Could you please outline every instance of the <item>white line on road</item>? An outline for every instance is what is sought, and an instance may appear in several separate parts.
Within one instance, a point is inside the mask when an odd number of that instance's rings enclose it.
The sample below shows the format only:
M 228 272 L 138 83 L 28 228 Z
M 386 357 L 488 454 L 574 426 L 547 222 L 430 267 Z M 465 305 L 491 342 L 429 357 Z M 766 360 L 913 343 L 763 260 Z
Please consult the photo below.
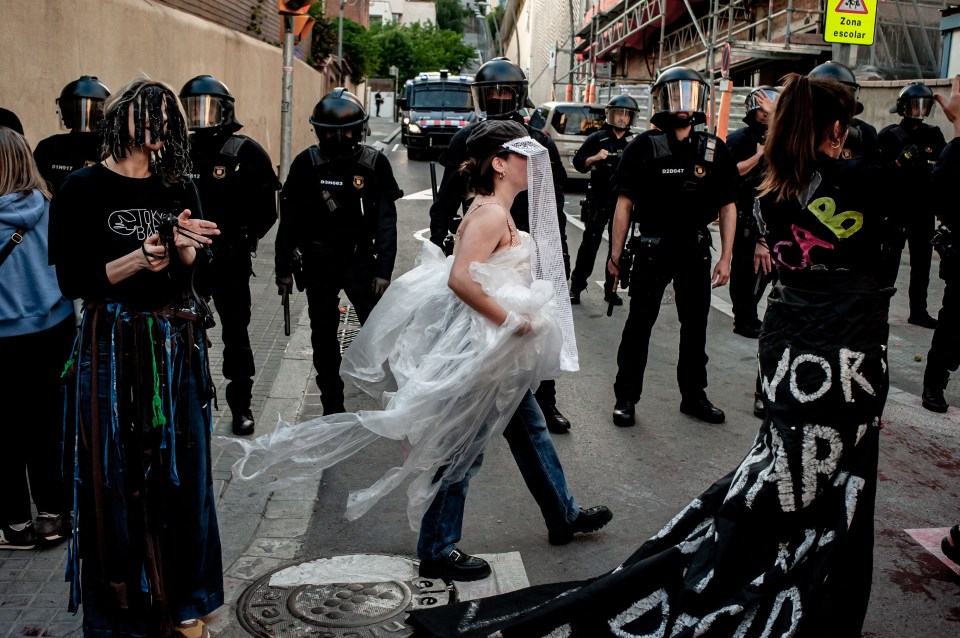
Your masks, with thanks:
M 392 152 L 396 152 L 398 148 L 400 145 L 400 143 L 396 143 L 391 150 Z

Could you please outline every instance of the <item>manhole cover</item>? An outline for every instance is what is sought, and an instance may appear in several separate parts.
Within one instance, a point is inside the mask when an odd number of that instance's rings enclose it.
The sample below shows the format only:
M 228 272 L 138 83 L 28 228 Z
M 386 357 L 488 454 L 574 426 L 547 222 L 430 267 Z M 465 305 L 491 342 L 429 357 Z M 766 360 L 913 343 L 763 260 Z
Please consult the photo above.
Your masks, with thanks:
M 376 555 L 355 555 L 320 559 L 278 569 L 262 577 L 245 590 L 238 603 L 237 611 L 240 624 L 251 634 L 265 638 L 377 638 L 381 637 L 402 638 L 412 635 L 412 629 L 406 626 L 405 620 L 409 611 L 448 604 L 456 599 L 454 584 L 438 579 L 427 579 L 417 576 L 417 562 L 404 557 Z

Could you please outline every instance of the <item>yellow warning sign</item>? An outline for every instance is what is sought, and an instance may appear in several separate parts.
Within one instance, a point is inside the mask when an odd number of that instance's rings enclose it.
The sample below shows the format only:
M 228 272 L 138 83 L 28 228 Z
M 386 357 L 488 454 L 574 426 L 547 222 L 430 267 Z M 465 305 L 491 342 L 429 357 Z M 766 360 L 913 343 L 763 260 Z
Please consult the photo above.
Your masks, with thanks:
M 876 21 L 877 15 L 877 0 L 828 0 L 824 31 L 824 42 L 870 46 L 874 43 Z

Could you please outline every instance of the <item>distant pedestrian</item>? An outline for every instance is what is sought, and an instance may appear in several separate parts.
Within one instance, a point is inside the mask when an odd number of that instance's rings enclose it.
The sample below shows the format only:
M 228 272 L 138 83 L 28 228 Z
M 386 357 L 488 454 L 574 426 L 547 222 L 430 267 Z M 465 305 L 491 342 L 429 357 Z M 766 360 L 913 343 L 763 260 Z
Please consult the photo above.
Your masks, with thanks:
M 384 102 L 384 99 L 381 93 L 378 91 L 375 95 L 375 101 L 376 117 L 380 117 L 380 109 Z
M 211 409 L 213 389 L 209 371 L 206 329 L 210 318 L 205 304 L 192 293 L 192 272 L 217 231 L 214 223 L 202 220 L 196 190 L 189 180 L 187 129 L 183 108 L 170 86 L 136 77 L 105 101 L 104 161 L 67 175 L 51 206 L 51 254 L 61 289 L 68 298 L 84 298 L 85 308 L 76 356 L 77 410 L 66 418 L 68 427 L 76 433 L 74 483 L 78 496 L 71 560 L 71 612 L 82 604 L 84 635 L 101 637 L 178 634 L 184 638 L 200 638 L 207 633 L 201 620 L 224 603 L 222 557 L 211 473 Z
M 0 447 L 0 485 L 4 485 L 0 505 L 0 549 L 30 549 L 39 541 L 57 540 L 65 534 L 66 504 L 60 461 L 62 423 L 60 377 L 76 334 L 72 303 L 61 294 L 54 269 L 48 258 L 49 190 L 38 170 L 26 140 L 13 129 L 0 126 L 0 282 L 0 405 L 4 406 L 2 416 L 4 443 Z M 31 495 L 38 511 L 35 527 L 31 515 Z

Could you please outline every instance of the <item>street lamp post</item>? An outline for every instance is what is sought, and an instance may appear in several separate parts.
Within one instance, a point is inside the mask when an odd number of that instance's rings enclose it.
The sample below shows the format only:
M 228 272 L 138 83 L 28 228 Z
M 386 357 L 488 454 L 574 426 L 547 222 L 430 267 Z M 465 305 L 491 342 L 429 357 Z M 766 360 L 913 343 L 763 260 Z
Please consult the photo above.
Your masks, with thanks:
M 338 40 L 338 74 L 340 86 L 343 86 L 344 81 L 343 70 L 343 54 L 342 50 L 343 42 L 343 31 L 344 9 L 346 0 L 340 0 L 339 7 L 339 17 Z

